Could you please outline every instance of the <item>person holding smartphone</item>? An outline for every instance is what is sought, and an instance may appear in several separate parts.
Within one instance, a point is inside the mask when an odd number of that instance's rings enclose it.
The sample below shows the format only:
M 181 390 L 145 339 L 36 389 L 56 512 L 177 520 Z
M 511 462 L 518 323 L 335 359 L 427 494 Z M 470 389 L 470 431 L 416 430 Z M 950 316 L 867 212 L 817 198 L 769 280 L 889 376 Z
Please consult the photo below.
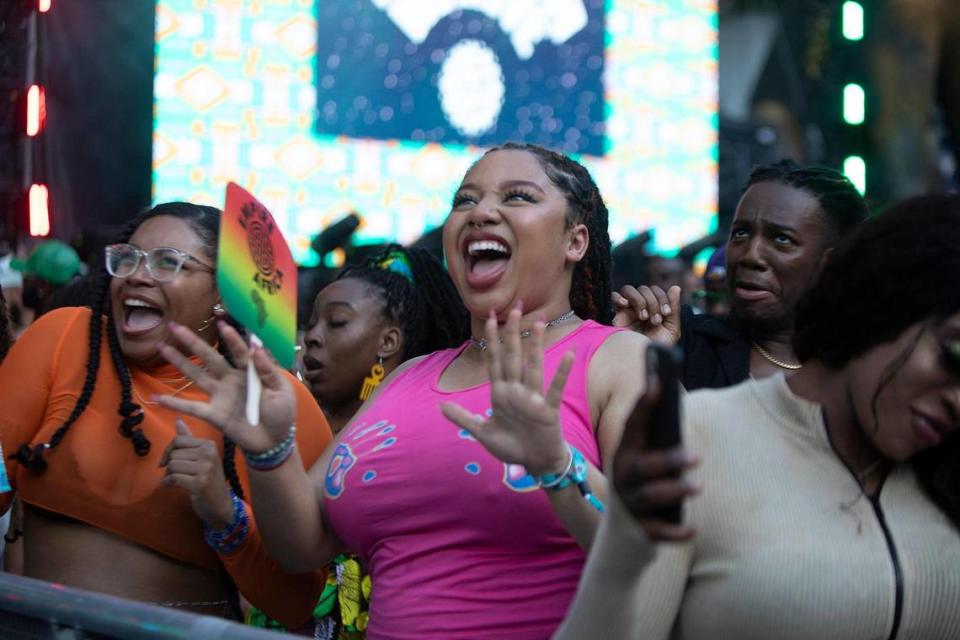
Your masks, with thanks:
M 557 638 L 581 638 L 583 630 L 607 624 L 608 637 L 693 640 L 723 638 L 947 640 L 960 637 L 960 375 L 960 217 L 960 196 L 931 196 L 909 200 L 864 223 L 848 244 L 837 249 L 819 280 L 799 305 L 793 346 L 804 368 L 790 377 L 774 376 L 725 389 L 694 392 L 683 401 L 684 444 L 703 461 L 691 476 L 704 490 L 685 504 L 685 525 L 698 533 L 688 540 L 661 544 L 654 554 L 615 502 L 595 542 L 574 606 Z M 594 571 L 632 563 L 631 571 Z

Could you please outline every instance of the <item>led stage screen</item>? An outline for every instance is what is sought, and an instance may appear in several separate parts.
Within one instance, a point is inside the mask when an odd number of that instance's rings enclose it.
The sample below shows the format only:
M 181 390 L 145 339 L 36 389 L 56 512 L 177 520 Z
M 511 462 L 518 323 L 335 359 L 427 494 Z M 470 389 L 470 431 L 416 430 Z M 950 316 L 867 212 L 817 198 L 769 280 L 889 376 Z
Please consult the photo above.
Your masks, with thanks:
M 301 264 L 316 263 L 308 240 L 329 224 L 352 210 L 364 216 L 358 239 L 411 241 L 443 221 L 461 175 L 486 147 L 511 139 L 536 143 L 577 155 L 595 175 L 611 211 L 611 235 L 615 242 L 655 226 L 657 248 L 667 251 L 708 233 L 715 221 L 717 183 L 717 53 L 716 0 L 157 0 L 153 199 L 157 202 L 179 198 L 221 206 L 226 182 L 235 179 L 271 207 Z

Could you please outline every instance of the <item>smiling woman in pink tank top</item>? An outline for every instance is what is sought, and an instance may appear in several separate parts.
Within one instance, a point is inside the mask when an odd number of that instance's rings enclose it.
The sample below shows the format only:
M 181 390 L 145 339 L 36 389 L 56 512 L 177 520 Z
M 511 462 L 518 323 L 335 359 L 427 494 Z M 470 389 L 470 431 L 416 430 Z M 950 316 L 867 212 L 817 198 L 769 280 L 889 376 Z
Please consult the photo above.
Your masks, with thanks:
M 368 561 L 374 584 L 367 638 L 547 638 L 556 630 L 570 603 L 607 496 L 607 482 L 600 470 L 618 443 L 625 419 L 642 389 L 645 337 L 611 328 L 610 253 L 606 207 L 589 173 L 576 161 L 538 146 L 509 144 L 487 152 L 465 175 L 444 228 L 444 246 L 450 274 L 471 317 L 472 338 L 460 347 L 410 361 L 390 375 L 307 475 L 296 461 L 289 386 L 260 349 L 251 355 L 264 383 L 260 424 L 254 429 L 243 419 L 244 375 L 226 367 L 200 343 L 185 341 L 207 363 L 207 372 L 186 370 L 212 391 L 209 404 L 164 398 L 165 405 L 205 419 L 237 441 L 252 462 L 251 483 L 256 520 L 269 550 L 286 569 L 300 571 L 322 565 L 340 550 L 351 548 Z M 240 339 L 228 340 L 242 363 L 248 354 Z M 185 357 L 171 348 L 164 353 L 175 364 Z

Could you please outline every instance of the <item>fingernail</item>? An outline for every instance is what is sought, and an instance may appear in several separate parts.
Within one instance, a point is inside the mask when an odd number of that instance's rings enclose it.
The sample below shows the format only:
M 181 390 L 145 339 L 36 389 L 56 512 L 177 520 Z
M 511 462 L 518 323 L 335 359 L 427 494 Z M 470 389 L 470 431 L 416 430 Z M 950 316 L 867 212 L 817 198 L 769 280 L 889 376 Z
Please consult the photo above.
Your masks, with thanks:
M 653 320 L 652 320 L 654 324 L 660 324 L 662 320 L 662 316 L 660 314 L 656 314 L 655 316 L 654 314 Z
M 665 304 L 661 307 L 663 314 L 667 315 L 671 313 L 671 308 L 669 305 Z
M 639 316 L 641 320 L 646 320 L 650 317 L 646 309 L 644 309 L 640 311 Z

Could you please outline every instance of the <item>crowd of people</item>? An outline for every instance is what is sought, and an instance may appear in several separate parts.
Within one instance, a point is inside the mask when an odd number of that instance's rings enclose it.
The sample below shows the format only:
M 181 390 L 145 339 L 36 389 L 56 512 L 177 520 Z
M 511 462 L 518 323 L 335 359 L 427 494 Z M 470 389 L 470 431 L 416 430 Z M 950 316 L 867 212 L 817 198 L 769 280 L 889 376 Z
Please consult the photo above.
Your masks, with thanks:
M 727 241 L 706 269 L 707 290 L 726 294 L 705 313 L 694 311 L 663 258 L 648 280 L 611 291 L 611 250 L 605 201 L 585 167 L 567 156 L 533 145 L 508 144 L 486 151 L 463 176 L 443 230 L 445 265 L 424 251 L 394 245 L 343 272 L 317 294 L 304 334 L 298 376 L 282 369 L 231 319 L 216 290 L 218 209 L 185 203 L 160 204 L 134 218 L 84 282 L 79 303 L 51 303 L 14 341 L 5 312 L 0 315 L 0 431 L 7 490 L 2 507 L 20 506 L 7 538 L 7 564 L 28 576 L 166 606 L 327 638 L 957 638 L 960 634 L 960 292 L 960 196 L 925 196 L 870 217 L 857 188 L 836 171 L 786 161 L 754 170 L 737 208 Z M 682 351 L 680 418 L 668 406 L 674 381 L 652 358 L 654 343 Z M 258 425 L 246 422 L 247 368 L 250 362 L 263 382 Z M 683 444 L 656 448 L 654 435 L 677 426 Z

